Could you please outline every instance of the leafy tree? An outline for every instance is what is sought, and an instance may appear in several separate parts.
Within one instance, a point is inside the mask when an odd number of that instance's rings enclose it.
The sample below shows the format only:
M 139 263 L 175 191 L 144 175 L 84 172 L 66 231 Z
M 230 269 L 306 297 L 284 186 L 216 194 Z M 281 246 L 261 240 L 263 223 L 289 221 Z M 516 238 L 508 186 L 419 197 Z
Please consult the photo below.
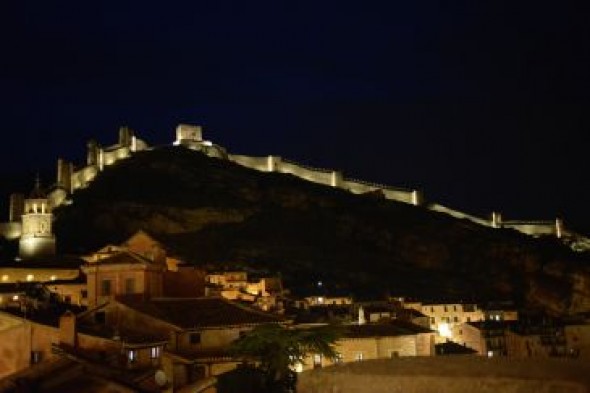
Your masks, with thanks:
M 338 356 L 334 346 L 342 331 L 340 326 L 332 325 L 310 328 L 289 328 L 276 324 L 264 324 L 256 327 L 246 335 L 232 343 L 231 352 L 234 356 L 256 359 L 259 364 L 258 368 L 265 374 L 267 388 L 271 391 L 278 391 L 285 390 L 284 386 L 290 381 L 294 382 L 293 370 L 297 364 L 303 364 L 307 356 L 311 354 L 320 354 L 325 358 L 333 360 Z

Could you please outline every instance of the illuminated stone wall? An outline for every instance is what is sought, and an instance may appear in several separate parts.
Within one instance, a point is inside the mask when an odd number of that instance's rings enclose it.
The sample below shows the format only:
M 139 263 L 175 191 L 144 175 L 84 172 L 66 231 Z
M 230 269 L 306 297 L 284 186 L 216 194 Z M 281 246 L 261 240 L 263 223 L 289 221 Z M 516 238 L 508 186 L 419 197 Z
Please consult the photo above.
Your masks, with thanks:
M 455 218 L 468 220 L 479 225 L 498 228 L 510 228 L 532 236 L 553 235 L 560 237 L 565 236 L 572 238 L 574 234 L 565 229 L 561 220 L 558 224 L 545 221 L 514 221 L 498 222 L 492 219 L 481 218 L 435 203 L 424 205 L 423 194 L 417 190 L 398 188 L 367 182 L 361 180 L 345 178 L 341 172 L 328 169 L 310 167 L 275 156 L 256 157 L 244 155 L 228 154 L 224 148 L 202 139 L 202 128 L 198 126 L 182 124 L 176 128 L 176 139 L 173 145 L 181 145 L 201 152 L 211 157 L 226 159 L 248 168 L 264 172 L 273 172 L 289 174 L 314 183 L 335 187 L 357 194 L 372 192 L 381 192 L 386 199 L 416 205 L 422 205 L 433 211 L 450 215 Z M 130 156 L 137 151 L 151 149 L 146 142 L 136 137 L 130 129 L 123 127 L 119 130 L 119 143 L 103 149 L 94 141 L 89 142 L 87 165 L 77 170 L 73 170 L 73 164 L 58 159 L 57 189 L 49 195 L 51 206 L 56 207 L 68 201 L 67 195 L 81 188 L 85 188 L 104 168 Z M 19 226 L 11 225 L 0 225 L 0 236 L 13 239 L 18 236 Z M 575 234 L 578 249 L 590 249 L 590 238 Z
M 524 392 L 547 393 L 586 393 L 590 384 L 590 363 L 568 359 L 538 359 L 534 360 L 496 359 L 468 356 L 446 356 L 444 357 L 414 357 L 350 363 L 326 368 L 307 371 L 299 374 L 297 390 L 300 393 L 317 393 L 324 392 L 355 393 L 362 392 L 383 393 L 399 392 L 408 393 L 462 393 L 466 392 L 489 393 L 515 393 Z

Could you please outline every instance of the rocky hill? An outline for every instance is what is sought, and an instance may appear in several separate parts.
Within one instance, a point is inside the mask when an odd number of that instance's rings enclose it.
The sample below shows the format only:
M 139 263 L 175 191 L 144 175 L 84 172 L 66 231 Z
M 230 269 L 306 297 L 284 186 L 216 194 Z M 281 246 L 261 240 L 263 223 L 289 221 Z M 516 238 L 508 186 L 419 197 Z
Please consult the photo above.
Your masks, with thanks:
M 190 263 L 217 268 L 245 267 L 262 272 L 280 272 L 288 286 L 301 293 L 312 290 L 320 280 L 326 287 L 363 297 L 387 294 L 417 296 L 434 300 L 453 299 L 473 300 L 510 299 L 529 305 L 541 305 L 556 313 L 590 311 L 590 258 L 588 254 L 575 253 L 552 238 L 535 239 L 507 229 L 492 229 L 416 207 L 383 199 L 379 194 L 353 195 L 345 191 L 310 183 L 288 175 L 259 172 L 179 147 L 168 147 L 138 153 L 105 169 L 88 188 L 75 192 L 72 205 L 58 208 L 55 227 L 61 252 L 85 252 L 123 239 L 140 228 L 149 232 Z

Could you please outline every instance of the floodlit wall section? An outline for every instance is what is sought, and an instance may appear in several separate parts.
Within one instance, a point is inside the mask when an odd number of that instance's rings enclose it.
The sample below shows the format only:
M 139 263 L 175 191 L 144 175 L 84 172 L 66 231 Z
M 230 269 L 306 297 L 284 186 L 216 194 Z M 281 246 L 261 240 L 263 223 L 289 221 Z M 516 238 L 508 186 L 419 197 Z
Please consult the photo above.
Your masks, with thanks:
M 433 203 L 428 206 L 430 210 L 446 214 L 454 217 L 460 219 L 464 219 L 469 220 L 475 223 L 486 226 L 491 226 L 491 221 L 487 220 L 455 210 L 444 206 L 439 204 Z
M 273 172 L 289 174 L 314 183 L 335 187 L 357 194 L 381 192 L 386 199 L 416 205 L 423 205 L 423 196 L 420 191 L 393 187 L 354 179 L 344 178 L 341 172 L 327 169 L 310 167 L 275 156 L 256 157 L 252 156 L 230 154 L 226 155 L 224 149 L 220 147 L 211 151 L 204 150 L 203 146 L 201 126 L 178 125 L 175 145 L 193 142 L 199 144 L 197 149 L 210 156 L 224 158 L 248 168 L 264 172 Z M 88 145 L 89 165 L 75 171 L 72 163 L 59 159 L 57 171 L 57 189 L 50 193 L 49 198 L 51 207 L 56 207 L 67 201 L 67 195 L 75 190 L 86 187 L 104 167 L 131 156 L 133 152 L 150 149 L 146 142 L 136 137 L 130 129 L 121 128 L 118 143 L 107 148 L 101 148 L 92 140 Z M 495 213 L 491 220 L 480 218 L 433 202 L 426 207 L 430 210 L 446 214 L 459 219 L 464 219 L 480 225 L 497 228 L 511 228 L 531 236 L 552 235 L 559 237 L 573 235 L 565 229 L 562 221 L 558 219 L 554 222 L 550 221 L 512 221 L 502 222 L 500 213 Z M 17 223 L 1 223 L 0 228 L 0 236 L 13 239 L 19 237 L 21 229 Z M 14 221 L 14 214 L 11 209 L 11 221 Z

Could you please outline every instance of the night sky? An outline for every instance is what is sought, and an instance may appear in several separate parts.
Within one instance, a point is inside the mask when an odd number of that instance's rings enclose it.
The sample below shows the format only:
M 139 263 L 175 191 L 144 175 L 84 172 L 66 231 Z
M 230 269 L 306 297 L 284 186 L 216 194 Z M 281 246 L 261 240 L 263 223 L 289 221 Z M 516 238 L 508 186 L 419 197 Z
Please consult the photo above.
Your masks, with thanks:
M 500 209 L 506 219 L 562 217 L 577 229 L 590 231 L 586 133 L 590 128 L 590 6 L 583 2 L 551 1 L 464 1 L 312 2 L 292 1 L 256 2 L 192 1 L 189 6 L 171 2 L 40 2 L 16 1 L 0 6 L 2 140 L 0 158 L 3 194 L 20 181 L 30 185 L 34 172 L 53 173 L 57 156 L 82 162 L 87 139 L 95 138 L 104 146 L 115 142 L 119 125 L 127 125 L 152 144 L 171 143 L 177 123 L 203 124 L 206 138 L 228 148 L 229 152 L 253 155 L 278 155 L 313 166 L 341 169 L 347 176 L 388 184 L 423 189 L 426 198 L 479 215 Z

